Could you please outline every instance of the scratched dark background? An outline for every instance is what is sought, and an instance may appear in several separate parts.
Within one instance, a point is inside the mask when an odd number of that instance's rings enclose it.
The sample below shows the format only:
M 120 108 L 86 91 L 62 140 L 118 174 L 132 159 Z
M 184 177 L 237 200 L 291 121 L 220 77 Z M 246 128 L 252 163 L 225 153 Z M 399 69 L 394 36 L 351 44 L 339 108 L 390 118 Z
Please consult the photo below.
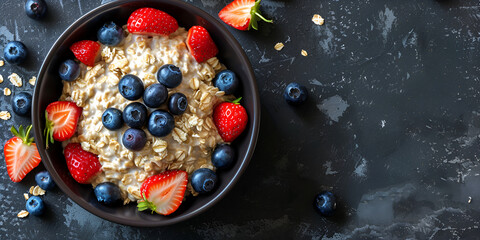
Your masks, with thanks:
M 201 239 L 480 239 L 480 171 L 479 162 L 480 106 L 479 55 L 480 45 L 480 2 L 471 0 L 413 0 L 391 1 L 369 0 L 320 0 L 284 1 L 264 0 L 262 11 L 276 22 L 272 25 L 260 24 L 260 31 L 242 32 L 229 28 L 246 51 L 255 70 L 262 101 L 262 116 L 260 136 L 254 156 L 247 170 L 233 190 L 218 204 L 199 216 L 185 222 L 163 228 L 136 228 L 115 224 L 96 217 L 75 204 L 58 189 L 50 191 L 43 197 L 48 207 L 45 216 L 20 219 L 15 215 L 26 206 L 23 195 L 34 182 L 34 174 L 44 167 L 39 167 L 20 183 L 12 183 L 8 177 L 2 154 L 0 168 L 0 239 L 148 239 L 152 238 Z M 9 86 L 14 93 L 33 90 L 26 80 L 36 75 L 44 56 L 58 36 L 79 16 L 108 1 L 95 0 L 47 0 L 50 13 L 45 21 L 35 21 L 27 18 L 23 9 L 24 1 L 2 0 L 0 7 L 0 49 L 4 47 L 7 41 L 20 40 L 30 49 L 30 56 L 25 64 L 18 66 L 7 64 L 0 68 L 0 73 L 4 78 L 0 91 Z M 339 199 L 339 209 L 335 218 L 323 218 L 313 210 L 312 201 L 315 194 L 324 189 L 333 191 Z M 283 88 L 292 80 L 306 85 L 310 93 L 309 101 L 302 107 L 292 108 L 285 103 L 282 97 Z M 0 140 L 2 144 L 11 137 L 8 129 L 14 124 L 28 124 L 30 119 L 13 116 L 9 121 L 0 120 Z M 228 1 L 222 0 L 188 0 L 215 16 Z M 6 77 L 15 71 L 25 80 L 22 88 L 13 87 Z M 1 93 L 0 110 L 11 111 L 10 97 Z M 325 25 L 317 26 L 310 20 L 316 12 L 325 18 Z M 272 47 L 278 42 L 284 42 L 285 48 L 277 53 Z M 308 52 L 307 58 L 300 54 L 302 48 Z

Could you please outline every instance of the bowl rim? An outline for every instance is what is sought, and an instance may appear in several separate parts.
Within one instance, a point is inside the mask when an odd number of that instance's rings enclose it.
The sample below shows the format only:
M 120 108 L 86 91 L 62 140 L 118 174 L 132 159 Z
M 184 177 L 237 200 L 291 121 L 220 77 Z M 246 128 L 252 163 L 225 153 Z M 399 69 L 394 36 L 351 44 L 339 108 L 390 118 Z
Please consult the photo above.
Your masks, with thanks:
M 119 0 L 103 4 L 91 10 L 72 23 L 58 38 L 54 43 L 48 52 L 40 68 L 37 78 L 38 80 L 34 90 L 32 113 L 32 121 L 35 141 L 39 146 L 39 153 L 42 159 L 42 163 L 51 174 L 57 185 L 70 199 L 92 214 L 109 221 L 125 225 L 140 227 L 156 227 L 174 224 L 191 218 L 198 215 L 211 207 L 224 198 L 227 193 L 231 190 L 246 169 L 253 155 L 259 134 L 260 124 L 260 101 L 258 88 L 252 66 L 244 50 L 235 38 L 225 26 L 207 12 L 191 4 L 178 0 L 152 0 L 142 1 L 146 4 L 154 2 L 161 2 L 170 4 L 183 9 L 187 9 L 204 19 L 210 24 L 219 29 L 226 36 L 223 40 L 234 46 L 232 49 L 246 68 L 248 77 L 253 80 L 253 116 L 249 116 L 251 126 L 253 130 L 251 136 L 247 139 L 248 143 L 247 151 L 238 168 L 226 186 L 222 189 L 209 201 L 205 204 L 187 214 L 162 221 L 148 222 L 138 222 L 118 217 L 100 210 L 87 203 L 75 198 L 76 193 L 72 192 L 56 173 L 55 169 L 50 160 L 43 147 L 45 143 L 42 130 L 40 124 L 43 119 L 44 114 L 39 112 L 38 105 L 40 91 L 40 87 L 48 64 L 52 59 L 56 50 L 71 33 L 87 20 L 96 15 L 102 14 L 105 10 L 126 4 L 136 2 L 136 0 Z

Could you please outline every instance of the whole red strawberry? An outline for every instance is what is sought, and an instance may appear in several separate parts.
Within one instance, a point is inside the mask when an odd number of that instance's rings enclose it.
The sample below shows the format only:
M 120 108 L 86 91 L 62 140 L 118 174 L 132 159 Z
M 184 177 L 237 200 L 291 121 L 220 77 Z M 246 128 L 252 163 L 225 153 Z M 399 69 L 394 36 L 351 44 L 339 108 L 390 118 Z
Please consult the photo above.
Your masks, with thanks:
M 260 19 L 271 24 L 272 20 L 268 20 L 264 18 L 261 14 L 260 9 L 260 4 L 261 0 L 235 0 L 229 4 L 222 9 L 218 14 L 219 18 L 227 24 L 239 30 L 245 31 L 251 28 L 258 30 L 258 25 L 257 21 Z
M 95 60 L 100 50 L 100 44 L 94 41 L 88 40 L 82 40 L 71 45 L 70 49 L 78 60 L 88 66 L 94 66 L 95 62 Z
M 98 159 L 98 156 L 92 153 L 83 150 L 79 143 L 69 143 L 64 149 L 64 156 L 65 156 L 68 169 L 74 179 L 79 183 L 83 184 L 87 184 L 91 182 L 95 176 L 101 172 L 101 165 Z
M 144 201 L 138 203 L 137 207 L 140 212 L 148 209 L 163 215 L 168 215 L 176 211 L 182 203 L 188 180 L 188 176 L 187 172 L 178 170 L 173 170 L 169 171 L 166 171 L 148 178 L 142 184 L 140 191 L 144 199 Z
M 170 15 L 162 11 L 152 8 L 141 8 L 134 11 L 130 16 L 127 23 L 128 30 L 130 33 L 148 35 L 162 35 L 167 36 L 174 32 L 178 29 L 178 25 L 177 20 Z
M 187 46 L 190 52 L 197 62 L 201 63 L 217 55 L 218 49 L 207 30 L 200 26 L 194 26 L 189 29 L 187 40 Z
M 248 116 L 244 107 L 239 104 L 241 97 L 231 102 L 224 102 L 216 106 L 213 113 L 213 120 L 218 132 L 222 138 L 226 142 L 231 142 L 237 138 L 245 129 L 248 122 Z
M 33 169 L 38 166 L 41 161 L 40 155 L 39 154 L 35 143 L 33 143 L 33 137 L 29 137 L 32 126 L 31 124 L 25 131 L 21 125 L 17 131 L 12 125 L 11 131 L 15 136 L 7 141 L 4 146 L 4 155 L 8 174 L 10 178 L 13 182 L 19 182 Z

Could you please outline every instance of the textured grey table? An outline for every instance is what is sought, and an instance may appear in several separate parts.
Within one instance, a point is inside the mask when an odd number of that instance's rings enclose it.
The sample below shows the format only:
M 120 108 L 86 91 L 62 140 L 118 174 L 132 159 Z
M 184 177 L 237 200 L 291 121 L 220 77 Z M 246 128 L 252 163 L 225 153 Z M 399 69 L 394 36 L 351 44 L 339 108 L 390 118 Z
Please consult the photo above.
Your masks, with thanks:
M 263 0 L 263 13 L 276 21 L 273 25 L 261 24 L 261 31 L 242 32 L 231 29 L 250 57 L 261 93 L 262 107 L 262 125 L 256 151 L 249 167 L 233 190 L 218 204 L 205 213 L 186 222 L 167 227 L 144 229 L 118 225 L 101 219 L 83 210 L 57 189 L 48 192 L 44 198 L 49 208 L 45 216 L 19 219 L 15 216 L 26 204 L 22 195 L 34 182 L 34 174 L 44 167 L 39 167 L 20 183 L 12 183 L 7 176 L 2 155 L 0 167 L 0 239 L 121 239 L 173 238 L 180 239 L 343 239 L 347 238 L 422 239 L 480 239 L 480 169 L 479 164 L 480 104 L 480 45 L 480 3 L 472 0 L 452 0 L 448 1 L 420 0 L 387 1 L 373 0 L 318 0 L 286 1 Z M 76 18 L 106 1 L 47 0 L 50 12 L 47 20 L 39 22 L 26 18 L 22 0 L 2 0 L 0 7 L 0 48 L 11 40 L 22 40 L 32 52 L 27 63 L 18 67 L 7 64 L 0 69 L 5 79 L 0 88 L 9 87 L 15 92 L 33 90 L 26 80 L 37 73 L 44 56 L 57 37 Z M 324 189 L 333 190 L 339 199 L 339 209 L 336 217 L 329 219 L 321 217 L 313 210 L 312 201 L 315 194 Z M 291 81 L 301 82 L 310 89 L 310 98 L 304 106 L 295 109 L 285 104 L 281 94 L 284 87 Z M 226 4 L 226 0 L 189 0 L 195 5 L 214 15 Z M 8 130 L 12 124 L 29 124 L 29 119 L 14 116 L 8 121 L 0 121 L 2 145 L 11 135 Z M 5 77 L 15 71 L 25 80 L 22 88 L 13 87 Z M 310 19 L 316 12 L 326 18 L 324 26 L 314 25 Z M 0 109 L 11 111 L 10 97 L 1 96 Z M 272 48 L 278 41 L 286 44 L 280 53 Z M 302 48 L 308 52 L 307 58 L 300 54 Z

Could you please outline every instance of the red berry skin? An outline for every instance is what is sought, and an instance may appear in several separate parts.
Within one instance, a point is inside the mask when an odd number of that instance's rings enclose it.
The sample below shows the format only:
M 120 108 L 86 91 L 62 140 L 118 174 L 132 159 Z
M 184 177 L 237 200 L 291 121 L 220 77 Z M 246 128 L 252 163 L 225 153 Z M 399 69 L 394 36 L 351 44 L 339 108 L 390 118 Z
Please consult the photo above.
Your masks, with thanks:
M 82 40 L 71 45 L 70 49 L 78 60 L 88 66 L 94 66 L 95 62 L 95 60 L 100 50 L 100 44 L 94 41 L 88 40 Z
M 97 174 L 101 173 L 101 165 L 98 159 L 98 156 L 92 153 L 83 150 L 79 143 L 70 143 L 64 148 L 64 153 L 66 160 L 67 166 L 73 178 L 79 183 L 83 184 L 87 184 L 91 182 Z
M 189 29 L 187 40 L 187 46 L 190 52 L 197 62 L 202 63 L 215 56 L 218 54 L 218 49 L 210 35 L 206 29 L 200 26 L 194 26 Z
M 170 15 L 164 12 L 157 9 L 151 8 L 141 8 L 134 11 L 130 16 L 127 22 L 127 28 L 130 33 L 146 35 L 160 35 L 167 36 L 174 32 L 179 28 L 178 23 L 176 19 Z
M 246 111 L 244 107 L 239 104 L 232 103 L 228 102 L 224 102 L 215 107 L 213 114 L 213 119 L 214 123 L 217 128 L 218 132 L 222 138 L 226 142 L 231 142 L 235 140 L 245 129 L 248 122 L 248 116 Z

